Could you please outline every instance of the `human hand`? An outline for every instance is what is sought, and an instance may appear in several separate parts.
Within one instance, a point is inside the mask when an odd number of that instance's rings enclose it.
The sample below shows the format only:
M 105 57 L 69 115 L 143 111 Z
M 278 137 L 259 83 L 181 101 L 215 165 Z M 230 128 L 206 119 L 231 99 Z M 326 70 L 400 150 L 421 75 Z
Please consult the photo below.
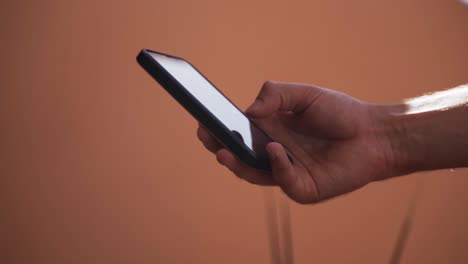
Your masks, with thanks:
M 286 194 L 299 203 L 313 203 L 358 189 L 371 181 L 385 178 L 394 174 L 392 149 L 385 120 L 386 112 L 377 106 L 366 103 L 336 91 L 305 84 L 266 81 L 255 101 L 247 110 L 246 114 L 275 141 L 266 146 L 272 168 L 271 173 L 258 170 L 246 165 L 221 146 L 213 136 L 203 127 L 199 127 L 197 135 L 207 149 L 216 154 L 218 162 L 228 168 L 239 177 L 255 184 L 264 185 L 279 185 Z M 287 153 L 293 158 L 293 164 L 288 160 Z

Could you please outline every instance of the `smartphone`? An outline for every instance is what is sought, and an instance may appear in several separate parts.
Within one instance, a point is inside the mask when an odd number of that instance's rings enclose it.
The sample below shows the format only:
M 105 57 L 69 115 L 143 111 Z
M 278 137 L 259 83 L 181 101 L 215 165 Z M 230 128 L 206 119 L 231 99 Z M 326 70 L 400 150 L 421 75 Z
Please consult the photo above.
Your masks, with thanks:
M 138 63 L 177 101 L 196 119 L 205 127 L 206 127 L 215 138 L 243 162 L 254 168 L 267 171 L 271 170 L 265 147 L 272 139 L 263 131 L 258 127 L 236 106 L 189 62 L 181 58 L 159 52 L 144 49 L 138 54 L 137 59 Z

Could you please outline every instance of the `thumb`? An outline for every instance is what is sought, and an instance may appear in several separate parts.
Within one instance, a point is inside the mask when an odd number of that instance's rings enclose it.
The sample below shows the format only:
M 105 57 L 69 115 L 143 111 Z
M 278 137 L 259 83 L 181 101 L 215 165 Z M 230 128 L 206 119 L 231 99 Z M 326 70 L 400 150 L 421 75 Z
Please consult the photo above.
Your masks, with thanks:
M 270 81 L 266 81 L 253 104 L 247 109 L 246 113 L 250 116 L 256 118 L 266 117 L 278 111 L 282 111 L 284 112 L 291 111 L 297 113 L 304 111 L 312 103 L 314 99 L 318 97 L 320 93 L 320 88 L 305 84 L 278 82 Z

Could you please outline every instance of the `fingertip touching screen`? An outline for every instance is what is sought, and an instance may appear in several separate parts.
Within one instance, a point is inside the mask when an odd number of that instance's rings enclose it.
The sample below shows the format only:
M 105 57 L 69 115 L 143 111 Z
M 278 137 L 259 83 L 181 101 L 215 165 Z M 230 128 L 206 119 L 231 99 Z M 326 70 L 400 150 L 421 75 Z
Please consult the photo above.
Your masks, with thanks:
M 148 53 L 176 80 L 220 121 L 230 130 L 236 134 L 240 135 L 244 143 L 247 147 L 258 155 L 265 157 L 265 145 L 271 141 L 266 135 L 250 122 L 250 120 L 236 107 L 204 77 L 190 64 L 184 60 L 152 52 Z

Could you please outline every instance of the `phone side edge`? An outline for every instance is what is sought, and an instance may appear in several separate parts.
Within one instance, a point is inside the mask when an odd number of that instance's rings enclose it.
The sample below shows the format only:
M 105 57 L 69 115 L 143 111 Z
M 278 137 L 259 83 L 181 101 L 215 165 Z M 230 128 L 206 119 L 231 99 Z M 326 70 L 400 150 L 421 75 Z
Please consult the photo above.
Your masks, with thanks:
M 137 56 L 137 61 L 143 69 L 159 83 L 163 89 L 167 92 L 198 121 L 204 126 L 230 150 L 235 155 L 241 160 L 250 166 L 259 169 L 267 171 L 271 170 L 269 164 L 266 164 L 258 159 L 244 147 L 242 143 L 237 142 L 238 139 L 233 136 L 231 131 L 226 127 L 208 110 L 180 84 L 161 66 L 157 63 L 149 53 L 155 51 L 143 49 Z M 169 56 L 187 61 L 184 59 L 169 55 Z M 167 54 L 156 52 L 160 54 L 167 55 Z

